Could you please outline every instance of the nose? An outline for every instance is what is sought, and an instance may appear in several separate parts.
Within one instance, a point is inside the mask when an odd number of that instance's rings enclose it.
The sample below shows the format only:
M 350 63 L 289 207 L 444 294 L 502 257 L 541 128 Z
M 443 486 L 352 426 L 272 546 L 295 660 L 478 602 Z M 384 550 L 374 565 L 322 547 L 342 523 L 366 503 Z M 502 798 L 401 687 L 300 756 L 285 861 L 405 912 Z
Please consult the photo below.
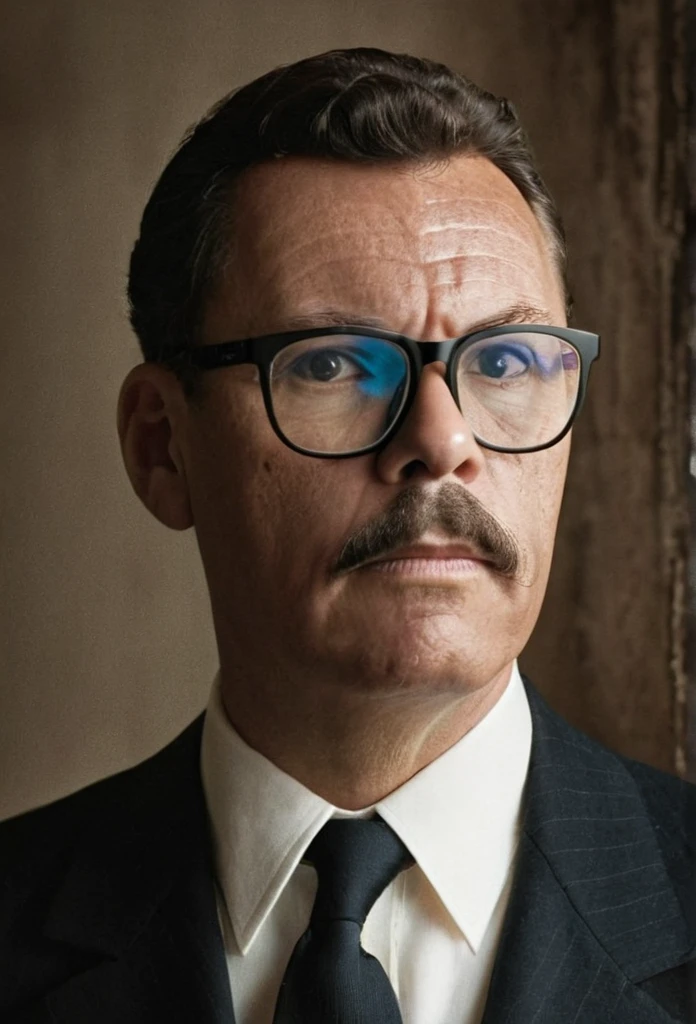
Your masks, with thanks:
M 436 479 L 455 473 L 463 483 L 471 484 L 484 468 L 484 455 L 446 383 L 444 362 L 434 362 L 424 366 L 413 403 L 402 426 L 384 449 L 378 453 L 376 467 L 380 478 L 386 483 L 397 483 L 407 479 Z

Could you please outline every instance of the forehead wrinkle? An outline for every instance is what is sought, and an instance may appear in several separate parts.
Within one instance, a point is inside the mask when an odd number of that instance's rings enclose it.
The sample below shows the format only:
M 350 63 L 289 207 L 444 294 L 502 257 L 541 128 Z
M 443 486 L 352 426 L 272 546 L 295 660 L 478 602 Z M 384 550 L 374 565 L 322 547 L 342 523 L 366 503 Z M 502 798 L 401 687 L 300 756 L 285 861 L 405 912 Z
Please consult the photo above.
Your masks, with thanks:
M 287 211 L 290 215 L 285 223 L 271 226 L 267 238 L 271 242 L 270 251 L 281 254 L 281 259 L 294 260 L 301 259 L 303 250 L 315 251 L 318 245 L 323 246 L 354 244 L 355 237 L 368 252 L 377 253 L 377 258 L 382 259 L 382 244 L 391 242 L 404 252 L 403 235 L 413 233 L 416 238 L 435 235 L 441 231 L 458 229 L 467 232 L 487 232 L 492 236 L 511 237 L 504 226 L 493 225 L 484 221 L 478 224 L 462 222 L 455 225 L 428 224 L 409 226 L 387 205 L 380 208 L 379 227 L 377 232 L 365 234 L 365 217 L 357 225 L 349 204 L 345 210 L 346 218 L 337 224 L 330 225 L 317 237 L 307 237 L 307 215 L 299 211 Z M 470 200 L 450 199 L 439 201 L 468 206 L 475 202 L 487 206 L 501 206 L 513 221 L 522 229 L 524 237 L 516 236 L 514 242 L 530 250 L 535 251 L 531 227 L 509 204 L 492 200 Z M 268 266 L 269 246 L 263 245 L 263 262 Z M 296 240 L 289 243 L 288 234 Z M 335 209 L 330 212 L 335 220 Z M 299 233 L 296 228 L 298 223 L 301 227 Z M 537 246 L 536 253 L 542 255 Z M 413 259 L 419 258 L 414 252 Z M 277 244 L 279 235 L 281 244 Z
M 302 260 L 302 252 L 307 249 L 313 252 L 324 246 L 340 248 L 357 235 L 360 239 L 362 252 L 355 252 L 322 260 L 324 266 L 341 262 L 353 255 L 358 255 L 360 259 L 398 264 L 427 265 L 472 257 L 494 258 L 514 265 L 514 261 L 495 252 L 451 252 L 443 256 L 432 257 L 404 245 L 403 232 L 392 228 L 387 234 L 381 224 L 380 234 L 365 237 L 364 226 L 338 227 L 318 240 L 298 239 L 294 245 L 283 247 L 283 259 L 295 263 Z M 432 237 L 443 231 L 461 230 L 469 234 L 473 233 L 495 235 L 502 239 L 510 239 L 509 234 L 502 228 L 485 225 L 425 226 L 417 229 L 416 238 Z M 528 240 L 515 238 L 511 244 L 518 245 L 542 260 L 542 254 L 536 246 Z M 382 244 L 391 239 L 400 252 L 401 256 L 385 255 Z
M 448 265 L 454 270 L 458 265 L 462 272 L 451 277 L 427 280 L 427 287 L 437 287 L 449 284 L 467 288 L 475 282 L 484 282 L 488 284 L 494 284 L 500 289 L 516 290 L 521 284 L 520 277 L 527 287 L 531 285 L 543 294 L 543 283 L 536 274 L 530 274 L 528 268 L 503 258 L 484 254 L 483 259 L 489 262 L 506 263 L 516 272 L 513 280 L 509 274 L 504 278 L 489 276 L 484 273 L 470 273 L 463 266 L 468 260 L 467 256 L 454 259 L 442 258 L 416 264 L 412 262 L 398 257 L 388 258 L 371 257 L 362 259 L 362 264 L 375 263 L 381 266 L 388 265 L 403 266 L 412 271 L 427 270 L 428 267 L 436 268 Z M 307 276 L 316 281 L 314 267 L 302 268 L 297 279 L 300 283 Z M 344 260 L 338 258 L 322 262 L 322 268 L 344 267 Z M 338 276 L 342 283 L 346 282 L 349 278 L 343 268 Z M 480 264 L 481 257 L 477 257 L 476 263 Z
M 424 197 L 419 200 L 422 215 L 427 207 L 436 202 L 447 218 L 463 218 L 443 225 L 432 223 L 433 217 L 418 217 L 418 208 L 407 218 L 391 201 L 361 212 L 365 215 L 356 223 L 351 195 L 338 194 L 337 210 L 321 197 L 317 215 L 307 214 L 307 209 L 287 204 L 280 219 L 263 217 L 270 245 L 258 246 L 253 275 L 275 291 L 277 300 L 289 289 L 317 284 L 321 288 L 322 277 L 333 290 L 337 278 L 352 277 L 351 286 L 360 287 L 359 263 L 365 265 L 367 279 L 374 265 L 403 269 L 412 284 L 441 287 L 457 283 L 464 288 L 477 281 L 501 289 L 543 288 L 544 264 L 539 225 L 532 211 L 525 217 L 507 200 L 491 198 L 463 197 L 457 195 Z M 490 240 L 492 251 L 451 252 L 444 256 L 428 254 L 428 249 L 439 247 L 425 242 L 444 232 L 455 233 L 458 228 L 470 240 L 475 232 Z M 483 216 L 480 223 L 471 223 L 472 206 L 488 214 L 495 210 L 503 214 L 491 225 L 489 217 Z M 511 280 L 503 280 L 484 272 L 480 264 L 493 261 Z M 500 254 L 505 238 L 521 251 L 519 260 Z M 352 260 L 357 271 L 346 276 L 346 265 Z M 531 263 L 526 257 L 530 250 L 538 258 Z M 316 230 L 312 237 L 307 234 L 308 225 Z M 521 229 L 510 239 L 513 227 Z M 370 223 L 375 222 L 376 230 L 370 231 Z M 408 235 L 413 239 L 412 243 L 405 242 Z M 329 250 L 329 259 L 322 257 Z
M 510 236 L 509 232 L 501 228 L 484 225 L 465 224 L 457 222 L 456 223 L 446 224 L 441 226 L 427 227 L 419 231 L 419 235 L 430 235 L 435 234 L 441 231 L 462 230 L 468 233 L 479 233 L 483 232 L 491 234 L 499 235 L 510 241 Z M 536 255 L 540 255 L 537 246 L 531 242 L 517 237 L 514 244 L 518 244 Z
M 377 263 L 379 266 L 392 265 L 405 267 L 411 270 L 418 270 L 427 265 L 422 261 L 415 260 L 397 256 L 389 257 L 375 254 L 373 255 L 360 255 L 360 261 L 362 265 Z M 345 257 L 336 257 L 332 259 L 321 260 L 321 269 L 341 267 L 341 279 L 346 280 Z M 301 268 L 294 268 L 303 276 L 316 277 L 317 266 L 308 265 Z
M 501 282 L 499 278 L 482 275 L 468 277 L 465 281 L 460 278 L 443 279 L 432 283 L 432 289 L 452 287 L 457 288 L 478 284 L 492 285 L 502 293 L 507 292 L 517 297 L 520 303 L 524 302 L 530 306 L 539 305 L 541 296 L 537 295 L 519 292 L 514 282 L 508 281 Z
M 511 295 L 517 295 L 522 287 L 526 293 L 530 286 L 537 291 L 537 305 L 539 296 L 544 294 L 543 284 L 536 274 L 530 274 L 529 268 L 501 257 L 492 256 L 487 253 L 469 260 L 468 256 L 436 259 L 426 262 L 419 262 L 400 257 L 361 257 L 362 266 L 376 264 L 381 267 L 389 265 L 402 267 L 408 270 L 410 288 L 422 277 L 420 271 L 426 271 L 426 280 L 420 280 L 420 285 L 429 288 L 451 287 L 470 289 L 475 283 L 483 283 L 502 291 L 509 291 Z M 343 289 L 349 284 L 361 284 L 358 278 L 345 272 L 345 259 L 338 257 L 321 263 L 321 268 L 328 271 L 329 282 L 339 280 Z M 317 283 L 316 268 L 310 265 L 295 267 L 293 278 L 296 287 L 302 287 L 303 279 L 309 278 L 315 291 Z M 507 272 L 503 278 L 483 271 L 482 261 L 508 264 L 515 273 Z M 428 275 L 426 270 L 430 268 L 450 267 L 452 274 L 446 277 Z M 466 262 L 474 265 L 467 269 Z
M 469 260 L 491 260 L 499 263 L 503 263 L 513 267 L 518 270 L 527 270 L 530 268 L 525 267 L 516 261 L 498 254 L 484 251 L 485 252 L 467 252 L 440 257 L 435 257 L 423 261 L 425 266 L 436 265 L 443 263 L 453 263 L 455 264 L 464 263 Z
M 529 239 L 539 226 L 530 209 L 531 221 L 527 221 L 509 203 L 498 200 L 454 197 L 438 200 L 456 206 L 463 206 L 465 214 L 469 213 L 471 205 L 481 205 L 486 208 L 499 207 L 505 211 L 507 221 L 520 229 L 520 242 L 533 247 Z M 348 238 L 357 235 L 364 239 L 364 210 L 362 223 L 356 225 L 354 209 L 349 200 L 344 204 L 334 201 L 329 214 L 335 219 L 337 212 L 344 213 L 346 218 L 340 223 L 332 225 L 322 232 L 322 238 L 330 240 L 336 236 Z M 389 203 L 379 207 L 379 233 L 382 238 L 402 235 L 405 227 L 408 234 L 414 229 L 405 224 L 400 212 L 393 209 Z M 300 225 L 300 235 L 306 235 L 308 220 L 306 212 L 301 210 L 287 212 L 288 218 L 285 227 L 295 231 L 296 225 Z M 483 218 L 479 224 L 461 224 L 462 229 L 486 230 L 506 236 L 505 227 L 495 226 Z M 415 227 L 416 234 L 430 234 L 450 225 L 435 225 Z M 300 248 L 305 245 L 312 246 L 312 242 L 300 237 L 295 245 Z M 275 238 L 284 228 L 278 224 L 268 237 Z M 432 200 L 425 200 L 426 205 Z
M 503 210 L 506 216 L 518 223 L 526 231 L 536 228 L 541 226 L 534 212 L 519 193 L 524 202 L 530 218 L 524 216 L 508 201 L 489 197 L 461 196 L 446 197 L 442 198 L 437 197 L 425 198 L 422 205 L 431 206 L 436 204 L 461 205 L 467 210 L 475 206 L 482 206 L 488 208 L 494 207 Z
M 497 198 L 493 196 L 464 196 L 458 193 L 448 196 L 423 197 L 423 204 L 430 206 L 444 203 L 451 204 L 463 204 L 467 206 L 479 205 L 501 208 L 508 212 L 523 223 L 527 223 L 526 218 L 522 216 L 511 201 L 507 198 Z M 533 212 L 520 192 L 513 186 L 515 197 L 520 199 L 524 205 L 525 209 L 529 211 L 530 216 L 535 220 Z
M 318 237 L 303 237 L 298 239 L 292 244 L 285 243 L 279 248 L 278 253 L 282 262 L 295 262 L 304 250 L 308 250 L 313 253 L 325 245 L 336 247 L 336 242 L 343 245 L 354 236 L 358 236 L 362 242 L 369 241 L 370 243 L 368 250 L 360 254 L 360 258 L 370 258 L 370 250 L 374 251 L 376 247 L 374 243 L 378 243 L 381 239 L 374 235 L 365 239 L 364 224 L 356 226 L 348 227 L 336 227 Z M 397 240 L 398 250 L 404 249 L 400 231 L 392 229 L 387 236 L 399 236 Z M 382 255 L 378 252 L 374 252 L 372 258 L 381 259 Z M 386 237 L 382 226 L 381 238 Z M 322 260 L 322 265 L 328 261 Z
M 538 273 L 530 267 L 520 264 L 515 261 L 486 253 L 471 257 L 467 255 L 453 259 L 433 261 L 427 265 L 436 267 L 445 265 L 451 269 L 452 274 L 449 278 L 442 275 L 429 281 L 430 286 L 448 282 L 462 286 L 468 286 L 477 281 L 495 282 L 498 288 L 516 288 L 524 283 L 524 287 L 535 289 L 539 295 L 544 293 L 544 282 Z M 512 269 L 503 272 L 502 276 L 492 276 L 491 265 L 504 265 Z
M 312 291 L 327 284 L 331 286 L 338 280 L 342 291 L 349 291 L 351 286 L 358 286 L 361 292 L 365 292 L 365 281 L 354 275 L 347 272 L 345 266 L 345 258 L 336 258 L 321 261 L 320 277 L 317 273 L 317 267 L 312 265 L 296 267 L 294 275 L 289 279 L 294 287 L 302 287 L 304 279 L 309 279 Z M 374 255 L 359 257 L 362 268 L 372 265 L 380 267 L 392 266 L 402 268 L 408 271 L 407 277 L 410 289 L 415 287 L 417 281 L 422 278 L 423 264 L 416 261 L 400 257 L 388 257 Z M 373 281 L 379 286 L 379 279 L 372 275 L 367 275 L 368 291 Z
M 415 268 L 464 263 L 469 260 L 489 260 L 508 265 L 519 271 L 527 273 L 532 270 L 529 266 L 495 252 L 485 251 L 475 251 L 458 253 L 454 252 L 441 256 L 430 256 L 404 252 L 401 245 L 402 255 L 386 255 L 380 252 L 352 253 L 321 260 L 321 268 L 339 265 L 344 265 L 346 261 L 357 257 L 362 263 L 369 262 L 377 262 L 381 264 L 393 264 Z M 304 269 L 309 273 L 316 274 L 316 268 L 309 263 Z M 534 272 L 536 283 L 541 286 L 537 273 Z M 290 252 L 295 252 L 302 246 L 293 248 Z M 317 246 L 310 246 L 314 251 Z

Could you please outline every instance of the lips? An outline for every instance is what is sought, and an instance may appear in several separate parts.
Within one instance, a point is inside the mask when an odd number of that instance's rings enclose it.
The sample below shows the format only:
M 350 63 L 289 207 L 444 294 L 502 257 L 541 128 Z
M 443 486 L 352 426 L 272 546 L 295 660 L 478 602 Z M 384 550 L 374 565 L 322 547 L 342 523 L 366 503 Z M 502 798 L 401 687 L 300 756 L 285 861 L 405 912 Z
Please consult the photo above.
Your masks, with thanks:
M 487 561 L 482 555 L 467 545 L 455 544 L 421 544 L 398 549 L 390 553 L 362 564 L 369 565 L 379 562 L 389 562 L 404 559 L 460 560 Z

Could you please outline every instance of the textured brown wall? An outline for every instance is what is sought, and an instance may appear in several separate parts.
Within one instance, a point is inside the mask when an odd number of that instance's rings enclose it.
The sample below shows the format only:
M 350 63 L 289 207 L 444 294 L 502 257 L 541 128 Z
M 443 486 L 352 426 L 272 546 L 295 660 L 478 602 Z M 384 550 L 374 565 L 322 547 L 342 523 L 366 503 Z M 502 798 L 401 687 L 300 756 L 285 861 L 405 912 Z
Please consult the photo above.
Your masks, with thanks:
M 683 7 L 676 2 L 630 2 L 559 4 L 569 18 L 537 23 L 538 44 L 554 54 L 558 88 L 547 98 L 546 123 L 553 127 L 539 142 L 565 151 L 560 160 L 549 156 L 549 171 L 568 224 L 579 323 L 595 325 L 604 338 L 603 354 L 576 439 L 555 568 L 542 618 L 525 660 L 559 711 L 609 745 L 667 770 L 685 772 L 686 704 L 686 626 L 688 519 L 686 491 L 688 459 L 688 310 L 685 270 L 686 160 L 686 90 Z
M 120 380 L 138 355 L 126 325 L 122 295 L 128 253 L 149 188 L 184 129 L 223 93 L 273 65 L 336 46 L 368 44 L 413 51 L 444 60 L 517 103 L 568 224 L 578 325 L 604 334 L 604 351 L 579 425 L 548 602 L 523 664 L 559 710 L 610 745 L 671 770 L 683 770 L 687 427 L 687 345 L 678 279 L 683 227 L 683 58 L 679 55 L 681 0 L 509 0 L 505 2 L 380 0 L 251 0 L 35 2 L 5 6 L 0 51 L 0 219 L 3 225 L 0 522 L 2 532 L 0 764 L 0 817 L 40 803 L 145 756 L 171 736 L 202 707 L 216 663 L 207 600 L 192 535 L 169 534 L 149 519 L 130 493 L 118 456 L 113 408 Z
M 690 571 L 688 630 L 688 684 L 687 761 L 688 777 L 696 783 L 696 4 L 690 3 L 687 8 L 686 60 L 688 95 L 688 137 L 687 160 L 688 209 L 686 228 L 686 266 L 687 282 L 683 290 L 688 297 L 689 311 L 689 332 L 691 356 L 691 446 L 689 488 L 689 505 L 691 514 L 689 563 Z

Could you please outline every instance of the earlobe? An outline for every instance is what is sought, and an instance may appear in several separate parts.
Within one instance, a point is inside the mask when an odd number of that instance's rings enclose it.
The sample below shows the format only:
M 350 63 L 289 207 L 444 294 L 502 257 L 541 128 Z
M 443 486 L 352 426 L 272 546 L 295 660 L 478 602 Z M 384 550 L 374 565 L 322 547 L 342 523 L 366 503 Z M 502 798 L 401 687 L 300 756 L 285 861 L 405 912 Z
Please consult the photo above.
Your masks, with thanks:
M 131 371 L 122 385 L 118 405 L 118 430 L 124 464 L 135 493 L 152 514 L 161 522 L 172 529 L 183 530 L 193 525 L 193 519 L 183 456 L 176 434 L 182 396 L 178 383 L 166 369 L 150 364 L 142 364 Z

